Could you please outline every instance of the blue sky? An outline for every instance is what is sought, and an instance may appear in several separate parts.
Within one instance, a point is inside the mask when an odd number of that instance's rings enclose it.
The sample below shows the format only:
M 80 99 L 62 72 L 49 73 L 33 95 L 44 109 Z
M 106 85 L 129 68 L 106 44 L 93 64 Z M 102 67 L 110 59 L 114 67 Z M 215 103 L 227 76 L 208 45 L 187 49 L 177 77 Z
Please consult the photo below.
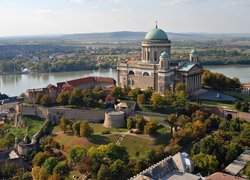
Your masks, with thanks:
M 160 27 L 168 32 L 198 32 L 221 33 L 250 33 L 250 0 L 0 0 L 0 36 L 27 35 L 52 34 L 64 34 L 94 32 L 104 32 L 121 31 L 125 30 L 130 31 L 147 31 L 155 26 L 156 19 Z

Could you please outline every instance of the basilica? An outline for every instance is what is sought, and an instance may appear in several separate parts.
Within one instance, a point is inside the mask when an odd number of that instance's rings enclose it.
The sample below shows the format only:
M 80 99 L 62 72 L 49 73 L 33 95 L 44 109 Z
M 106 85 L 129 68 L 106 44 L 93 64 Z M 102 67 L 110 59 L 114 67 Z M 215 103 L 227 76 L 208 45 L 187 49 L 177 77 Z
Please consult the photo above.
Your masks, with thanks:
M 117 64 L 118 76 L 118 85 L 122 87 L 126 86 L 130 86 L 132 88 L 140 88 L 143 90 L 150 88 L 155 92 L 162 93 L 167 90 L 171 90 L 174 91 L 177 83 L 182 82 L 185 84 L 186 91 L 190 94 L 194 93 L 201 89 L 201 77 L 203 69 L 200 64 L 198 53 L 195 49 L 191 51 L 189 60 L 179 62 L 178 65 L 171 65 L 171 42 L 168 38 L 167 34 L 161 29 L 157 26 L 151 30 L 146 34 L 145 38 L 142 42 L 142 56 L 140 61 L 135 61 L 129 60 L 125 62 L 120 62 Z

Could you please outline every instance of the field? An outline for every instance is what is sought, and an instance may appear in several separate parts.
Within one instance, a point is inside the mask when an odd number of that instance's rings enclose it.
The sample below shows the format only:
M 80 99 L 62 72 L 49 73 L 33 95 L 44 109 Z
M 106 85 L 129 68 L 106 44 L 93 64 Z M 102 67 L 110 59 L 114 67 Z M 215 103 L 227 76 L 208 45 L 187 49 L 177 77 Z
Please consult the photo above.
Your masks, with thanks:
M 214 106 L 223 107 L 227 107 L 233 110 L 236 110 L 234 106 L 235 105 L 231 103 L 227 103 L 212 101 L 202 101 L 201 105 L 202 104 L 204 106 Z
M 83 137 L 79 137 L 75 136 L 70 133 L 64 134 L 57 125 L 52 132 L 55 134 L 51 135 L 54 140 L 60 144 L 63 144 L 67 150 L 71 147 L 78 145 L 88 149 L 93 146 L 98 146 L 102 144 L 116 143 L 120 136 L 128 131 L 128 129 L 122 128 L 105 128 L 102 124 L 94 123 L 90 123 L 90 125 L 94 130 L 94 134 L 90 137 L 87 138 Z M 128 134 L 126 135 L 121 143 L 122 146 L 126 147 L 127 150 L 131 158 L 135 158 L 136 152 L 139 152 L 139 156 L 144 157 L 148 151 L 158 145 L 163 144 L 164 146 L 168 145 L 169 141 L 171 137 L 169 133 L 169 128 L 161 125 L 160 124 L 157 132 L 158 134 L 152 137 L 148 135 L 144 135 Z M 109 130 L 110 134 L 103 134 L 101 132 Z M 156 119 L 160 121 L 162 119 Z
M 250 94 L 245 94 L 235 91 L 231 91 L 227 90 L 229 91 L 223 91 L 223 93 L 230 95 L 241 100 L 247 101 L 250 102 Z
M 39 118 L 34 116 L 24 116 L 24 122 L 27 127 L 28 125 L 28 136 L 31 137 L 39 131 L 42 127 L 45 122 L 44 119 Z M 25 131 L 26 133 L 26 128 Z

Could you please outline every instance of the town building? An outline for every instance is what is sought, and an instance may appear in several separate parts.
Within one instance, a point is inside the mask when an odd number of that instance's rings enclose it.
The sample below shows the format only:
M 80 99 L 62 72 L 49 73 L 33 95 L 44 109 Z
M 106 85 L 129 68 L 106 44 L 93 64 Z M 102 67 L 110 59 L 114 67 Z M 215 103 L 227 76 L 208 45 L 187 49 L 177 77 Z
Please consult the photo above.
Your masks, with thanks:
M 71 91 L 73 91 L 74 88 L 78 88 L 82 90 L 85 89 L 93 89 L 96 87 L 100 87 L 106 94 L 110 94 L 109 93 L 116 84 L 116 82 L 113 78 L 105 77 L 83 77 L 85 78 L 81 78 L 67 81 L 63 82 L 59 82 L 56 86 L 51 84 L 50 83 L 47 87 L 41 88 L 28 89 L 26 92 L 27 96 L 27 97 L 26 101 L 30 103 L 35 103 L 35 100 L 38 94 L 44 95 L 48 95 L 50 98 L 52 103 L 56 102 L 57 95 L 62 92 Z
M 203 178 L 202 177 L 192 174 L 194 168 L 194 164 L 187 153 L 183 152 L 179 152 L 173 156 L 170 156 L 166 158 L 155 164 L 143 171 L 131 178 L 129 179 L 132 180 L 155 180 L 159 179 L 164 180 L 200 180 Z
M 17 107 L 15 106 L 23 102 L 24 100 L 23 98 L 15 97 L 10 97 L 7 99 L 0 100 L 0 113 L 6 110 L 7 110 L 7 111 L 11 109 L 15 109 Z
M 201 82 L 202 68 L 200 65 L 200 61 L 198 53 L 195 49 L 191 51 L 189 61 L 181 61 L 178 65 L 174 66 L 171 65 L 171 42 L 168 38 L 167 34 L 161 29 L 156 25 L 156 27 L 148 32 L 142 42 L 142 48 L 141 61 L 134 61 L 130 60 L 125 62 L 120 62 L 117 64 L 118 76 L 118 85 L 122 87 L 127 86 L 134 88 L 140 88 L 144 90 L 150 88 L 156 92 L 162 93 L 167 90 L 175 91 L 175 85 L 179 82 L 185 83 L 187 92 L 192 93 L 197 91 L 201 89 Z
M 250 94 L 250 82 L 246 83 L 244 83 L 242 84 L 242 88 L 241 88 L 243 93 L 245 93 Z

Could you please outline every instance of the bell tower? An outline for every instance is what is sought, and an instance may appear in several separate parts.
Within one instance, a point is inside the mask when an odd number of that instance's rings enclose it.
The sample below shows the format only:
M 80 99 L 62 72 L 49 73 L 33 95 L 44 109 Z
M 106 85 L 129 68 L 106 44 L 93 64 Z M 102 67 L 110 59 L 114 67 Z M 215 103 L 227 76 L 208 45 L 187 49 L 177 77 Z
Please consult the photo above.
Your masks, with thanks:
M 195 49 L 191 51 L 190 56 L 190 60 L 192 63 L 199 64 L 200 63 L 199 60 L 199 54 L 198 53 Z

